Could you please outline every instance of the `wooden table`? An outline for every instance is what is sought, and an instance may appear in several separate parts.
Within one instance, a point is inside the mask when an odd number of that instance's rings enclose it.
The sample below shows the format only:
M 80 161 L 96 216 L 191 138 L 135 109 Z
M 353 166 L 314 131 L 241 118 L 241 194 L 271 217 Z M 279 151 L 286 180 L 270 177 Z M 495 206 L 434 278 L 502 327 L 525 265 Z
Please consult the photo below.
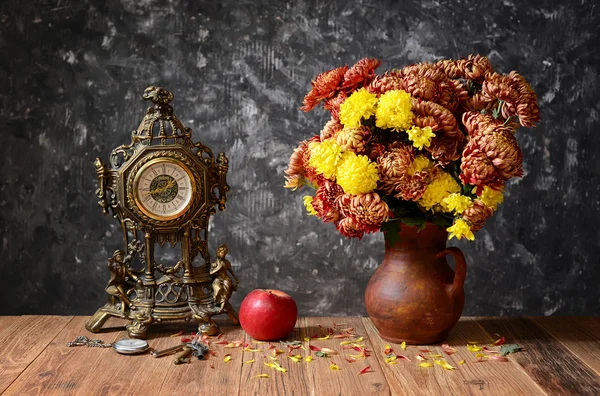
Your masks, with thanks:
M 327 395 L 400 394 L 417 395 L 471 394 L 544 395 L 600 395 L 600 318 L 590 317 L 482 318 L 462 318 L 446 342 L 458 352 L 442 357 L 457 369 L 447 370 L 436 364 L 431 367 L 420 367 L 415 355 L 443 354 L 441 346 L 408 346 L 405 351 L 398 345 L 390 345 L 395 353 L 407 356 L 411 361 L 397 360 L 397 364 L 386 364 L 383 354 L 386 345 L 367 318 L 349 317 L 301 318 L 289 340 L 301 340 L 306 348 L 293 350 L 293 355 L 312 356 L 314 360 L 295 362 L 287 357 L 287 348 L 277 342 L 274 347 L 286 351 L 276 359 L 287 372 L 281 372 L 265 365 L 273 354 L 268 343 L 256 343 L 238 327 L 222 324 L 222 339 L 212 339 L 211 349 L 217 354 L 204 361 L 192 360 L 189 364 L 173 365 L 174 355 L 155 359 L 147 353 L 133 356 L 120 355 L 110 348 L 67 347 L 66 343 L 80 334 L 110 342 L 127 337 L 119 321 L 109 322 L 113 330 L 95 335 L 84 330 L 85 317 L 45 316 L 22 316 L 18 317 L 0 317 L 0 393 L 7 395 L 108 395 L 190 395 L 194 394 Z M 508 356 L 508 362 L 490 361 L 477 362 L 476 353 L 468 350 L 467 342 L 478 341 L 480 348 L 498 338 L 495 333 L 504 336 L 507 343 L 518 343 L 525 350 Z M 330 327 L 337 335 L 342 328 L 354 328 L 350 332 L 371 352 L 371 356 L 351 363 L 348 356 L 361 353 L 340 344 L 350 338 L 315 339 L 315 335 L 325 335 Z M 153 326 L 148 341 L 151 347 L 161 350 L 177 344 L 180 337 L 169 337 L 183 327 L 172 328 L 164 324 Z M 310 344 L 318 348 L 326 347 L 338 351 L 339 355 L 318 358 L 309 348 L 305 338 L 311 338 Z M 229 348 L 215 342 L 224 340 L 231 342 L 238 340 L 250 343 L 247 351 L 241 347 Z M 359 375 L 360 370 L 371 366 L 372 372 Z M 188 335 L 194 328 L 188 323 L 184 329 Z M 224 362 L 226 354 L 232 355 L 229 362 Z M 332 361 L 340 370 L 331 370 Z M 261 378 L 259 374 L 267 374 L 270 378 Z

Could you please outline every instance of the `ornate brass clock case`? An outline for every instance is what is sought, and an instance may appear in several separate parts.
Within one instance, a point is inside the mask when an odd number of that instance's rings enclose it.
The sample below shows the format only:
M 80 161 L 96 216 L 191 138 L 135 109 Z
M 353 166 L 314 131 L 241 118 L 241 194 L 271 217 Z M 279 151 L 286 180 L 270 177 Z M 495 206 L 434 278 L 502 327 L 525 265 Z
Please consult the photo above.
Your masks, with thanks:
M 173 94 L 159 87 L 148 87 L 142 97 L 152 102 L 137 130 L 133 131 L 130 144 L 117 147 L 111 153 L 109 167 L 97 158 L 95 164 L 99 185 L 96 194 L 104 213 L 110 212 L 119 223 L 123 234 L 123 248 L 115 251 L 108 261 L 110 276 L 106 291 L 109 295 L 109 302 L 97 310 L 86 324 L 88 330 L 97 333 L 111 316 L 128 319 L 127 331 L 132 338 L 145 338 L 150 323 L 171 320 L 197 320 L 201 333 L 215 335 L 219 330 L 211 316 L 225 312 L 237 325 L 237 314 L 229 302 L 229 298 L 237 286 L 237 280 L 226 257 L 227 245 L 221 245 L 217 251 L 216 261 L 211 264 L 208 248 L 208 224 L 210 216 L 216 213 L 215 205 L 224 210 L 226 205 L 228 160 L 222 152 L 215 158 L 211 150 L 198 142 L 193 142 L 191 129 L 185 128 L 175 116 L 170 104 Z M 155 250 L 157 246 L 175 249 L 180 252 L 180 259 L 173 265 L 166 265 L 155 258 Z

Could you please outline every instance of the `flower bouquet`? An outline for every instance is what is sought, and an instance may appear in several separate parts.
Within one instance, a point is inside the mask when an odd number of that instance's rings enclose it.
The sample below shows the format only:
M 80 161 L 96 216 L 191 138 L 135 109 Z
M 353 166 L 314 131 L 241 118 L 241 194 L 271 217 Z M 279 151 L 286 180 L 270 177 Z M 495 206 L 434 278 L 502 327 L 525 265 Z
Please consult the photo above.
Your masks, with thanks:
M 366 233 L 399 229 L 401 224 L 423 228 L 430 223 L 449 231 L 449 237 L 474 239 L 474 232 L 479 230 L 502 201 L 506 183 L 510 178 L 522 176 L 522 154 L 515 136 L 518 126 L 533 127 L 540 119 L 536 95 L 525 79 L 515 71 L 505 74 L 495 72 L 487 57 L 471 55 L 464 59 L 415 64 L 376 75 L 381 60 L 364 58 L 351 67 L 344 66 L 319 74 L 312 82 L 312 90 L 305 96 L 302 110 L 309 111 L 321 104 L 332 115 L 319 134 L 300 143 L 293 153 L 287 170 L 285 187 L 295 189 L 305 185 L 315 188 L 315 194 L 303 198 L 308 213 L 333 224 L 344 236 L 360 238 Z

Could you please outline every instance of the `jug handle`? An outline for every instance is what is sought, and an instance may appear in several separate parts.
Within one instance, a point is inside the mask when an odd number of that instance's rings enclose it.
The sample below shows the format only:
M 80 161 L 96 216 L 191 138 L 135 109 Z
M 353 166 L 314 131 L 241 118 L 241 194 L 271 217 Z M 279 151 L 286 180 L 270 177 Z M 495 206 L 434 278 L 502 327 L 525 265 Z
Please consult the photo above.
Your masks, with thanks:
M 455 264 L 455 271 L 453 283 L 451 287 L 450 293 L 453 297 L 459 292 L 463 290 L 464 283 L 466 278 L 466 261 L 464 256 L 462 252 L 459 248 L 455 247 L 448 247 L 443 251 L 438 254 L 437 257 L 442 257 L 450 254 L 453 256 Z

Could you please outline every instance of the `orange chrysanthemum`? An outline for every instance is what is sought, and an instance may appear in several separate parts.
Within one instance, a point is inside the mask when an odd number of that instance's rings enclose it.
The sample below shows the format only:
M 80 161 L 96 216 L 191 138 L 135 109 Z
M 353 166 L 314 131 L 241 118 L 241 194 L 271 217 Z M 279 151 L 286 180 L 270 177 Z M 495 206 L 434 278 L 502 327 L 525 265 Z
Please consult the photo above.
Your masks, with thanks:
M 365 149 L 365 139 L 369 132 L 369 128 L 362 125 L 356 128 L 351 127 L 347 127 L 341 130 L 335 137 L 337 144 L 341 146 L 343 151 L 352 151 L 358 154 L 362 154 Z
M 487 73 L 493 73 L 493 68 L 487 57 L 479 55 L 470 55 L 465 59 L 461 59 L 456 61 L 456 65 L 461 77 L 467 79 L 473 80 L 479 82 L 483 80 Z
M 377 159 L 377 165 L 380 176 L 380 180 L 377 188 L 386 194 L 391 194 L 395 192 L 402 181 L 402 177 L 406 175 L 415 157 L 415 150 L 413 146 L 406 144 L 397 144 Z
M 436 103 L 427 101 L 420 101 L 413 98 L 412 104 L 413 122 L 418 127 L 423 128 L 429 126 L 434 133 L 442 129 L 446 135 L 453 136 L 461 133 L 459 129 L 454 115 L 446 108 Z
M 332 98 L 340 88 L 344 79 L 344 75 L 348 69 L 348 66 L 343 66 L 335 69 L 324 72 L 320 74 L 311 82 L 312 88 L 305 97 L 301 109 L 306 112 L 311 110 L 321 102 L 328 99 Z
M 340 205 L 347 218 L 352 218 L 361 230 L 365 232 L 370 233 L 378 231 L 382 223 L 388 220 L 391 212 L 386 202 L 382 200 L 376 192 L 357 195 L 344 195 L 340 200 Z
M 305 171 L 304 164 L 305 164 L 304 160 L 305 154 L 308 149 L 308 141 L 302 141 L 299 146 L 295 149 L 290 158 L 289 164 L 287 170 L 285 171 L 286 177 L 285 176 L 286 182 L 284 186 L 286 188 L 290 188 L 294 190 L 300 187 L 304 184 L 304 177 Z
M 332 118 L 327 122 L 323 128 L 320 133 L 320 137 L 321 141 L 323 141 L 330 138 L 334 136 L 340 131 L 343 129 L 343 125 L 340 123 L 338 119 Z
M 462 218 L 470 224 L 471 231 L 476 231 L 480 230 L 483 226 L 486 220 L 493 215 L 493 210 L 489 207 L 482 203 L 480 200 L 477 199 L 473 201 L 473 205 L 465 210 L 462 215 Z
M 388 71 L 381 76 L 377 76 L 370 84 L 367 88 L 368 91 L 375 94 L 380 95 L 392 90 L 405 90 L 405 86 L 402 74 L 398 71 Z

